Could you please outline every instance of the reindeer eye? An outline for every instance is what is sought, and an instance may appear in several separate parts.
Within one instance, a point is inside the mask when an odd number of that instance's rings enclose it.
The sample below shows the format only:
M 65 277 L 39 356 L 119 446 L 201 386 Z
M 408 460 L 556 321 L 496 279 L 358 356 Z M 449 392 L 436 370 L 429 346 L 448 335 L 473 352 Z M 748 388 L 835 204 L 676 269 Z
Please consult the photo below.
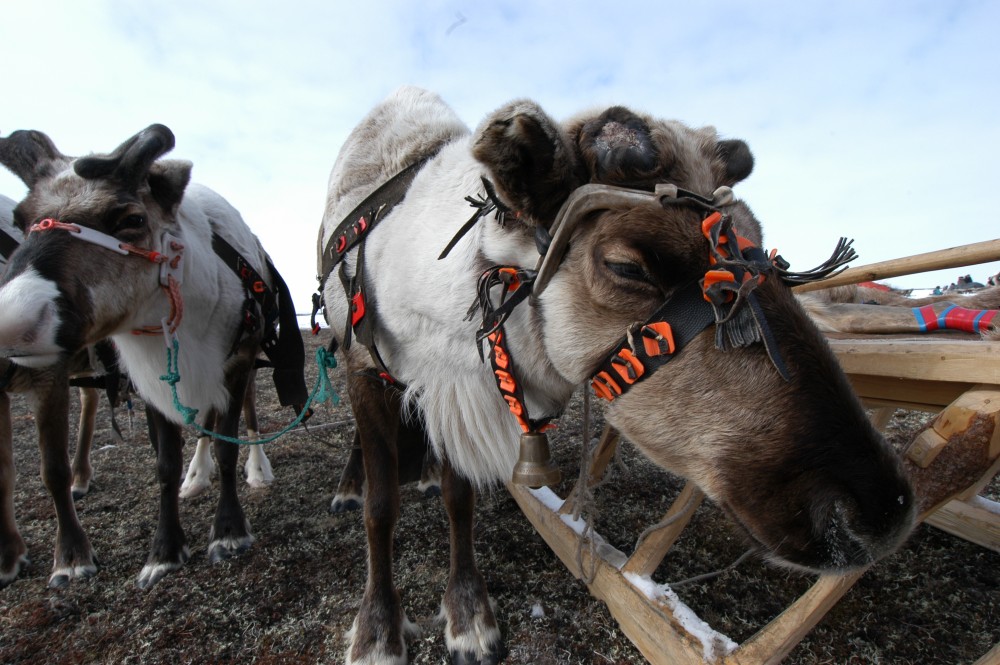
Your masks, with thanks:
M 115 229 L 116 233 L 122 231 L 140 229 L 145 227 L 146 223 L 146 219 L 143 215 L 137 214 L 130 214 L 121 219 L 118 223 Z
M 628 262 L 616 262 L 606 261 L 605 266 L 613 273 L 618 276 L 628 280 L 639 281 L 652 284 L 653 282 L 650 276 L 642 266 L 636 263 Z

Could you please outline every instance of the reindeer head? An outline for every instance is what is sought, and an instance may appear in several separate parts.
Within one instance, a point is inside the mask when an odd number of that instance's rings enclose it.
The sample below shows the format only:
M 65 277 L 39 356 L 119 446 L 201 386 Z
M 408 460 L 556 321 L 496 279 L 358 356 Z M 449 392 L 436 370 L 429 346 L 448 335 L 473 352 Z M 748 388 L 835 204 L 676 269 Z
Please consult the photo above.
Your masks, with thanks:
M 778 274 L 751 275 L 755 315 L 768 331 L 734 343 L 719 343 L 714 324 L 684 334 L 691 339 L 668 362 L 620 395 L 610 389 L 606 419 L 653 461 L 696 482 L 731 517 L 752 543 L 777 562 L 818 572 L 863 566 L 895 549 L 911 530 L 914 518 L 914 495 L 893 452 L 871 425 L 827 345 Z M 730 242 L 761 244 L 761 228 L 746 205 L 733 199 L 727 188 L 749 175 L 754 160 L 743 141 L 721 141 L 711 127 L 695 130 L 616 107 L 558 125 L 533 103 L 520 101 L 498 110 L 477 129 L 473 153 L 485 165 L 500 201 L 518 213 L 509 233 L 535 234 L 546 253 L 536 287 L 545 287 L 534 300 L 548 357 L 567 382 L 589 381 L 627 332 L 669 303 L 689 298 L 694 312 L 712 266 L 714 241 L 702 224 L 715 208 L 728 219 Z M 563 204 L 578 188 L 593 182 L 650 192 L 588 199 L 585 204 Z M 687 307 L 673 313 L 674 332 L 686 326 Z M 725 314 L 738 305 L 722 303 L 719 310 Z M 686 203 L 676 191 L 692 192 Z M 770 337 L 770 345 L 752 339 Z
M 178 161 L 155 161 L 174 146 L 174 135 L 163 125 L 153 125 L 124 142 L 110 155 L 94 155 L 73 160 L 59 152 L 47 135 L 36 131 L 18 131 L 0 140 L 0 161 L 30 187 L 27 195 L 14 210 L 14 223 L 27 235 L 0 283 L 0 353 L 26 365 L 43 366 L 130 326 L 149 322 L 135 319 L 152 314 L 134 303 L 150 302 L 153 309 L 165 307 L 163 302 L 151 297 L 160 286 L 159 271 L 134 255 L 143 252 L 164 252 L 163 235 L 174 227 L 175 215 L 189 179 L 191 163 Z M 92 243 L 81 243 L 80 237 L 91 237 Z M 130 253 L 122 248 L 142 248 Z

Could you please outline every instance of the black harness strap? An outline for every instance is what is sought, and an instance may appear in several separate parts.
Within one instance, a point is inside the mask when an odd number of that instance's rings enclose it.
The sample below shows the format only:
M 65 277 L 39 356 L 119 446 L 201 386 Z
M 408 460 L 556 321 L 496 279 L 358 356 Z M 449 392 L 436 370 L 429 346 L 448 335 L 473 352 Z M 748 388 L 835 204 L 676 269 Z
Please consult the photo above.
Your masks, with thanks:
M 264 334 L 261 347 L 274 369 L 272 376 L 281 405 L 304 405 L 308 397 L 304 375 L 305 353 L 293 302 L 287 285 L 269 258 L 265 258 L 266 269 L 271 273 L 275 286 L 274 290 L 268 287 L 262 275 L 222 237 L 213 232 L 213 249 L 222 261 L 240 278 L 246 293 L 240 326 L 236 334 L 230 354 L 234 352 L 243 338 L 263 328 Z
M 674 358 L 676 354 L 699 334 L 715 322 L 715 314 L 712 305 L 704 299 L 703 290 L 698 281 L 693 281 L 680 289 L 643 323 L 637 323 L 630 326 L 623 340 L 607 355 L 605 360 L 592 375 L 591 386 L 598 397 L 611 401 L 623 394 L 633 385 L 651 374 Z
M 0 228 L 0 253 L 4 260 L 9 260 L 14 251 L 19 247 L 20 241 L 16 238 L 5 231 L 4 229 Z
M 8 367 L 0 378 L 0 390 L 6 390 L 13 378 L 17 370 L 18 366 L 13 362 L 8 360 Z
M 330 274 L 346 253 L 359 244 L 382 218 L 383 220 L 395 206 L 402 201 L 417 173 L 430 158 L 430 156 L 411 165 L 404 169 L 374 191 L 348 214 L 331 235 L 322 254 L 321 274 L 319 277 L 321 294 Z
M 430 155 L 404 169 L 374 191 L 349 213 L 333 232 L 324 248 L 321 258 L 321 274 L 319 278 L 319 293 L 314 294 L 311 321 L 313 334 L 317 334 L 316 314 L 324 307 L 322 297 L 328 279 L 336 266 L 340 264 L 339 276 L 345 291 L 350 310 L 343 337 L 343 345 L 345 350 L 350 348 L 352 337 L 368 349 L 373 361 L 378 377 L 387 384 L 402 388 L 388 369 L 376 348 L 375 337 L 374 301 L 368 297 L 365 287 L 364 254 L 364 241 L 373 228 L 382 220 L 404 199 L 416 175 L 433 155 Z M 359 247 L 353 277 L 348 277 L 343 257 L 355 247 Z M 335 349 L 335 338 L 330 343 Z

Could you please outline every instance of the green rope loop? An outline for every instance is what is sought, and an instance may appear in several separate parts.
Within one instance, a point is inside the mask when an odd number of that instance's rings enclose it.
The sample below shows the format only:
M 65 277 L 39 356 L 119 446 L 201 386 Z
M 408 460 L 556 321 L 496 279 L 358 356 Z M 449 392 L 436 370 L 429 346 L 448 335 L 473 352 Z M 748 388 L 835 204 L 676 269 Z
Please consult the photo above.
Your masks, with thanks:
M 269 443 L 283 436 L 300 425 L 313 404 L 321 404 L 329 400 L 334 407 L 340 403 L 340 398 L 334 391 L 327 371 L 337 366 L 336 358 L 323 347 L 317 348 L 316 359 L 319 370 L 316 383 L 300 413 L 288 426 L 270 436 L 254 441 L 249 441 L 227 436 L 205 429 L 194 420 L 199 410 L 182 404 L 178 395 L 177 384 L 181 379 L 179 371 L 179 340 L 174 336 L 171 347 L 167 347 L 167 373 L 158 377 L 170 385 L 175 409 L 183 416 L 184 423 L 192 426 L 204 435 L 239 445 L 260 445 Z

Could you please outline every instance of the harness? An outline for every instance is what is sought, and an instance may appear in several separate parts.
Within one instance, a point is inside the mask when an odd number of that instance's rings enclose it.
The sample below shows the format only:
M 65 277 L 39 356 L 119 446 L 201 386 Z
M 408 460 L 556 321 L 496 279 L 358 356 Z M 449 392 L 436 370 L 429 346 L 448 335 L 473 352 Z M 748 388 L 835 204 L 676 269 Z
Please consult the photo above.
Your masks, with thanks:
M 842 238 L 830 260 L 810 271 L 795 273 L 788 271 L 789 264 L 773 250 L 769 255 L 737 232 L 723 208 L 734 202 L 730 188 L 720 188 L 711 199 L 670 185 L 659 185 L 653 193 L 603 185 L 583 185 L 567 199 L 549 230 L 536 226 L 536 243 L 540 256 L 536 270 L 497 265 L 481 275 L 477 297 L 469 311 L 469 318 L 479 309 L 483 322 L 476 337 L 482 355 L 482 340 L 489 340 L 490 357 L 499 390 L 525 434 L 541 432 L 548 422 L 529 419 L 502 328 L 514 308 L 529 297 L 535 301 L 560 263 L 576 221 L 566 222 L 567 218 L 582 216 L 586 198 L 610 191 L 614 199 L 632 202 L 655 201 L 663 206 L 690 205 L 705 212 L 700 229 L 710 245 L 709 268 L 704 277 L 678 287 L 646 321 L 633 323 L 591 374 L 589 384 L 597 396 L 611 402 L 669 362 L 709 325 L 716 324 L 716 345 L 721 351 L 762 341 L 775 368 L 787 382 L 790 375 L 753 289 L 772 276 L 793 284 L 826 278 L 857 257 L 848 240 Z M 477 206 L 481 210 L 458 232 L 463 235 L 485 212 L 486 206 Z M 497 286 L 503 286 L 498 301 L 491 293 Z M 496 199 L 491 188 L 487 188 L 487 196 Z M 499 200 L 494 207 L 504 210 Z
M 265 258 L 266 265 L 273 277 L 275 288 L 271 289 L 253 266 L 222 237 L 213 231 L 213 251 L 240 279 L 245 291 L 241 320 L 229 353 L 234 354 L 242 340 L 264 327 L 264 333 L 261 347 L 274 369 L 273 378 L 281 405 L 303 405 L 308 397 L 303 374 L 304 349 L 288 287 L 269 259 Z M 159 266 L 161 286 L 170 304 L 169 314 L 162 319 L 159 326 L 145 326 L 131 331 L 137 335 L 163 334 L 169 347 L 183 316 L 183 300 L 180 288 L 182 282 L 184 245 L 179 238 L 165 231 L 161 239 L 162 251 L 140 248 L 91 228 L 47 218 L 29 227 L 29 233 L 56 230 L 68 231 L 72 237 L 92 243 L 119 254 L 135 256 Z
M 13 236 L 4 229 L 0 227 L 0 256 L 4 262 L 5 261 L 9 260 L 14 251 L 19 247 L 20 243 L 19 239 Z
M 316 320 L 317 313 L 324 308 L 323 295 L 327 281 L 334 269 L 340 264 L 338 274 L 351 307 L 342 338 L 345 352 L 351 347 L 353 337 L 368 349 L 375 367 L 375 376 L 385 384 L 403 387 L 393 376 L 378 352 L 375 342 L 375 302 L 366 291 L 364 263 L 365 253 L 365 240 L 370 232 L 397 205 L 403 200 L 416 175 L 431 155 L 402 170 L 374 191 L 350 212 L 332 233 L 321 255 L 321 273 L 318 277 L 319 289 L 312 297 L 311 329 L 314 335 L 318 334 L 319 326 Z M 342 262 L 345 255 L 358 246 L 353 277 L 347 275 L 346 264 Z M 333 353 L 338 346 L 335 338 L 330 341 L 329 353 Z

